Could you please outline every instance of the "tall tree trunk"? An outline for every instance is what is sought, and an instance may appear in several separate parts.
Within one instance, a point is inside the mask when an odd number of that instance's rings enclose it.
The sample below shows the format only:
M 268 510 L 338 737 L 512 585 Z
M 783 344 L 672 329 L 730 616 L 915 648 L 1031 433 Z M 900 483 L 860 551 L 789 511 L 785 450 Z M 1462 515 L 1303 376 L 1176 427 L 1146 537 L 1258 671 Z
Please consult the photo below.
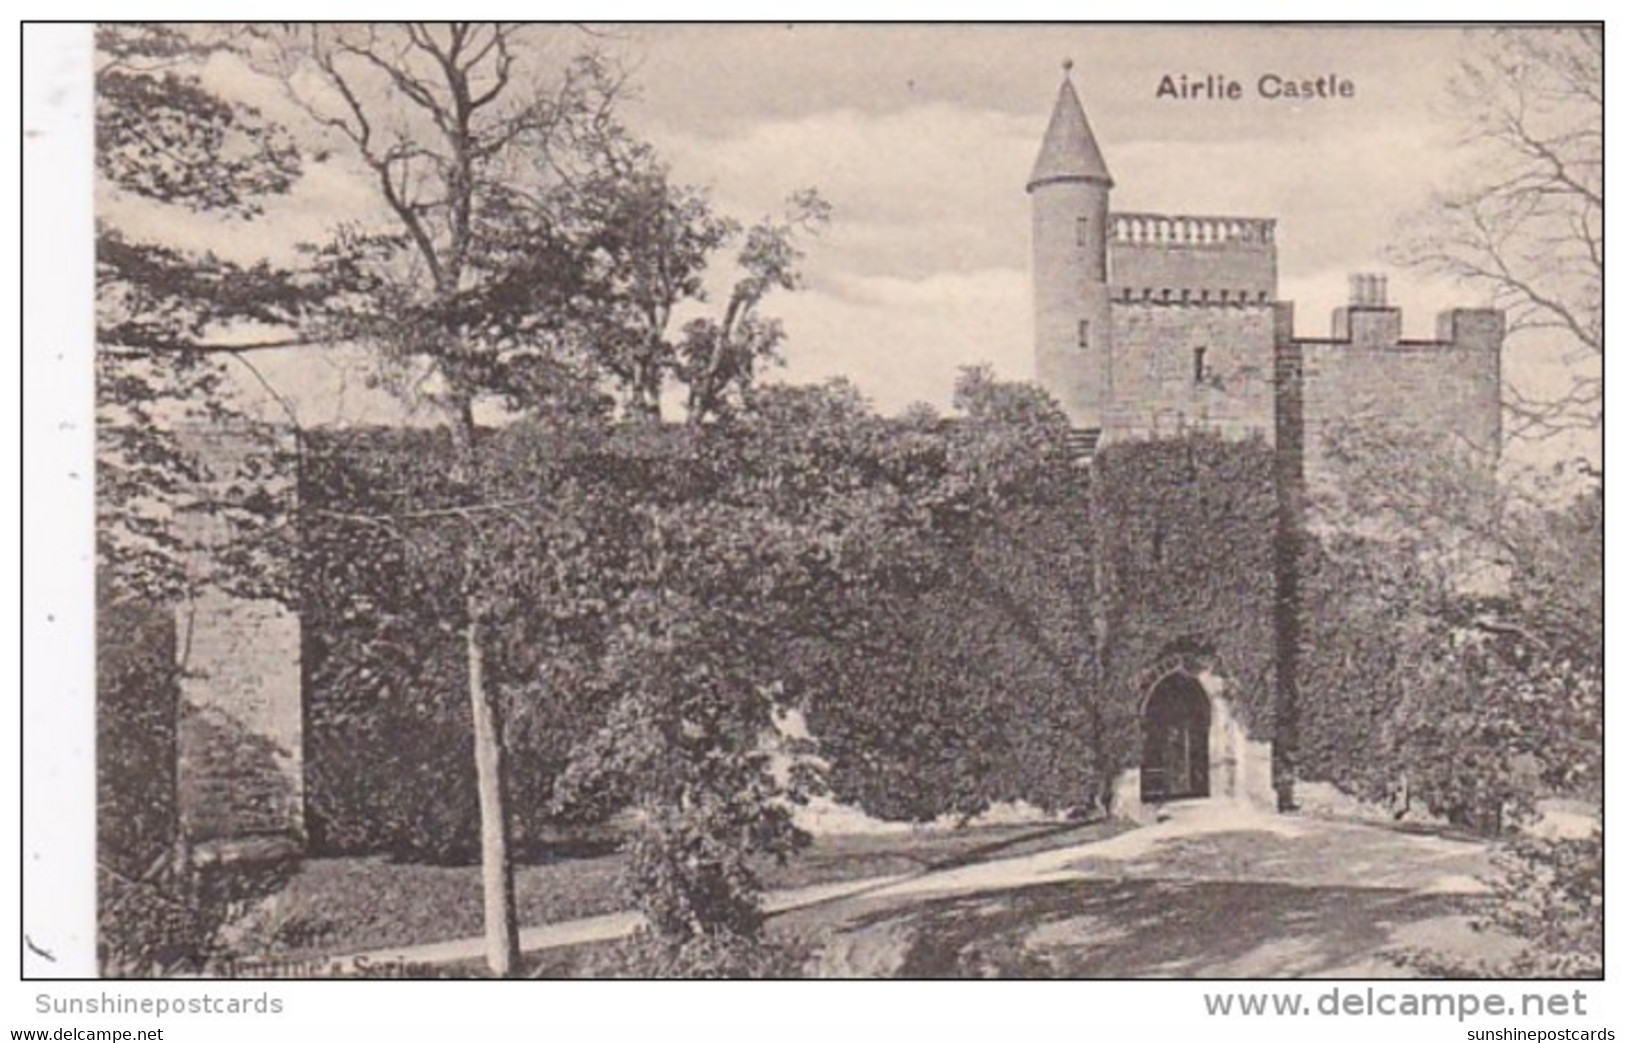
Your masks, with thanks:
M 480 827 L 486 959 L 493 976 L 510 977 L 519 969 L 519 945 L 510 844 L 504 756 L 503 716 L 497 695 L 485 682 L 485 614 L 478 592 L 480 582 L 473 532 L 464 551 L 462 585 L 465 657 L 473 731 Z M 464 396 L 453 416 L 454 448 L 460 480 L 469 491 L 476 488 L 481 475 L 477 462 L 477 433 L 470 400 Z
M 480 823 L 486 957 L 490 971 L 499 978 L 515 975 L 519 966 L 518 929 L 507 810 L 502 719 L 496 696 L 485 683 L 483 622 L 476 598 L 469 596 L 465 600 L 467 615 L 465 642 L 469 693 L 471 701 Z
M 1079 479 L 1086 482 L 1091 535 L 1089 544 L 1092 594 L 1091 617 L 1093 673 L 1096 694 L 1091 714 L 1094 749 L 1100 773 L 1101 811 L 1110 817 L 1120 795 L 1116 793 L 1117 780 L 1127 766 L 1139 769 L 1144 752 L 1135 747 L 1131 764 L 1118 763 L 1107 753 L 1105 724 L 1101 708 L 1110 681 L 1107 660 L 1110 644 L 1110 613 L 1112 601 L 1112 575 L 1108 567 L 1109 542 L 1106 537 L 1108 522 L 1104 499 L 1103 478 L 1098 468 L 1092 466 L 1089 471 L 1080 474 Z M 1141 722 L 1136 721 L 1134 726 L 1137 739 Z

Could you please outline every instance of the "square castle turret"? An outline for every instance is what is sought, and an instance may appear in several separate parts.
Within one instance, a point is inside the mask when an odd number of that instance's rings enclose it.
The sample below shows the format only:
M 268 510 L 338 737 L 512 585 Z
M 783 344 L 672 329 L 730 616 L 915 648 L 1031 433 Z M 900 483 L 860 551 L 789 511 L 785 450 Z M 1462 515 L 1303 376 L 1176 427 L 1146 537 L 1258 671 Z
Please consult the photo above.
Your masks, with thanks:
M 1108 200 L 1114 183 L 1070 78 L 1070 62 L 1027 188 L 1032 201 L 1036 371 L 1039 382 L 1056 397 L 1073 422 L 1078 451 L 1086 456 L 1101 442 L 1203 428 L 1236 437 L 1257 433 L 1284 450 L 1301 450 L 1300 473 L 1317 469 L 1324 433 L 1341 421 L 1377 420 L 1429 438 L 1446 436 L 1495 455 L 1501 442 L 1500 359 L 1505 320 L 1497 310 L 1457 309 L 1441 314 L 1432 340 L 1402 340 L 1399 310 L 1387 303 L 1385 276 L 1352 275 L 1349 302 L 1335 313 L 1330 338 L 1297 337 L 1291 304 L 1278 301 L 1276 221 L 1265 217 L 1112 212 Z

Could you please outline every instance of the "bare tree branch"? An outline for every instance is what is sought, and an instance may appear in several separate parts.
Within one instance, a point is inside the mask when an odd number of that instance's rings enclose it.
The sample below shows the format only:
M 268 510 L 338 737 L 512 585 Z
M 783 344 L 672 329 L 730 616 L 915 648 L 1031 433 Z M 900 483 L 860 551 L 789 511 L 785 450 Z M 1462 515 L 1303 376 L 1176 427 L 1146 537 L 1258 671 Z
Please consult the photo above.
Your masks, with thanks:
M 1395 252 L 1398 260 L 1480 290 L 1507 313 L 1509 343 L 1522 343 L 1571 371 L 1567 390 L 1537 395 L 1508 381 L 1506 403 L 1515 436 L 1536 438 L 1600 425 L 1600 382 L 1587 371 L 1602 354 L 1602 303 L 1601 58 L 1600 31 L 1591 27 L 1507 29 L 1473 34 L 1473 49 L 1454 83 L 1454 97 L 1472 164 L 1467 183 L 1435 199 L 1431 209 L 1409 224 L 1409 239 Z

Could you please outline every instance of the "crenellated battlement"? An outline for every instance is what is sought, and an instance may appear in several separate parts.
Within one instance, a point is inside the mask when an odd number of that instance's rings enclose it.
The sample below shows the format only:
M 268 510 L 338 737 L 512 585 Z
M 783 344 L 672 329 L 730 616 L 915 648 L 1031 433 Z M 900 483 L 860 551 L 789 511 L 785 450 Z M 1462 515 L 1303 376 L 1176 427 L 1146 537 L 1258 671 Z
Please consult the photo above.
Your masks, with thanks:
M 1269 219 L 1217 216 L 1113 213 L 1108 222 L 1109 279 L 1113 301 L 1121 303 L 1229 308 L 1266 305 L 1277 297 L 1275 220 Z
M 1110 237 L 1112 242 L 1157 246 L 1208 247 L 1228 249 L 1268 249 L 1275 243 L 1275 219 L 1222 216 L 1170 215 L 1147 213 L 1113 213 L 1110 219 Z
M 1111 298 L 1115 304 L 1127 304 L 1179 308 L 1272 308 L 1274 302 L 1267 290 L 1233 289 L 1226 287 L 1215 289 L 1202 289 L 1143 286 L 1112 286 Z

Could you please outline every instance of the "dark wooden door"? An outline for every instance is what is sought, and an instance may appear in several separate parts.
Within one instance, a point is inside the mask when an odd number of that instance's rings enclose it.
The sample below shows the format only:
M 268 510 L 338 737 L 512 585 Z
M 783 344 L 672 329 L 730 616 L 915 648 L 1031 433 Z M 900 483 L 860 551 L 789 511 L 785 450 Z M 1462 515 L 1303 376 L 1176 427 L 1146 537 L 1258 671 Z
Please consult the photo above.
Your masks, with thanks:
M 1191 729 L 1188 723 L 1181 721 L 1167 726 L 1164 730 L 1164 761 L 1168 792 L 1172 797 L 1187 794 L 1192 790 L 1192 768 Z
M 1143 726 L 1143 753 L 1141 773 L 1141 799 L 1152 802 L 1209 796 L 1208 734 L 1210 715 L 1206 694 L 1192 678 L 1177 678 L 1161 684 L 1148 701 Z

